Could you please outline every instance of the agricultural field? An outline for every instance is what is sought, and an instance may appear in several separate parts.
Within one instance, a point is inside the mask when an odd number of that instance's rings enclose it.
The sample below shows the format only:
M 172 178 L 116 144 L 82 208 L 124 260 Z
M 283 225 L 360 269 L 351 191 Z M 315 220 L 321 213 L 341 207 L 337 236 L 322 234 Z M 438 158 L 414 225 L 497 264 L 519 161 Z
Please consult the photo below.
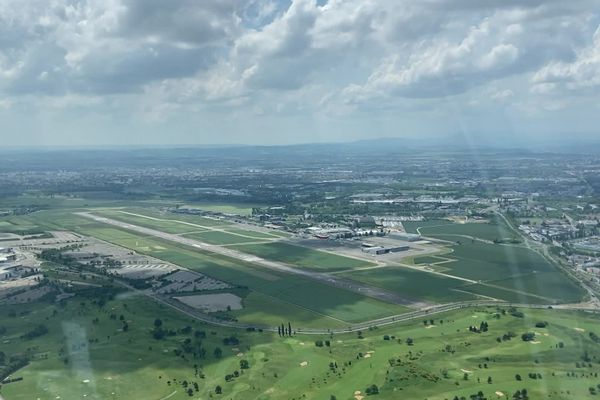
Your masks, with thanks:
M 329 272 L 333 271 L 348 270 L 361 267 L 372 266 L 373 264 L 364 260 L 342 256 L 327 252 L 316 250 L 310 248 L 287 243 L 277 242 L 278 243 L 258 244 L 232 246 L 232 248 L 246 253 L 253 254 L 266 259 L 283 262 L 295 266 L 318 271 L 325 271 Z
M 30 363 L 12 376 L 23 380 L 2 385 L 0 393 L 6 400 L 53 399 L 153 399 L 224 398 L 236 400 L 255 399 L 328 398 L 351 400 L 377 388 L 377 399 L 422 398 L 441 400 L 481 393 L 489 399 L 511 398 L 515 392 L 525 389 L 530 399 L 592 399 L 600 381 L 600 349 L 592 334 L 598 334 L 598 315 L 579 312 L 547 310 L 481 308 L 434 315 L 426 320 L 417 320 L 359 333 L 328 335 L 296 335 L 282 337 L 270 332 L 249 332 L 205 325 L 141 297 L 119 296 L 100 305 L 91 298 L 78 296 L 62 305 L 40 303 L 7 307 L 0 311 L 4 329 L 0 351 L 6 358 L 20 353 L 32 355 Z M 32 339 L 25 338 L 32 332 L 39 332 L 40 320 L 47 331 Z M 469 327 L 481 327 L 485 321 L 486 331 L 470 332 Z M 156 330 L 173 333 L 155 336 Z M 530 333 L 526 341 L 521 336 Z

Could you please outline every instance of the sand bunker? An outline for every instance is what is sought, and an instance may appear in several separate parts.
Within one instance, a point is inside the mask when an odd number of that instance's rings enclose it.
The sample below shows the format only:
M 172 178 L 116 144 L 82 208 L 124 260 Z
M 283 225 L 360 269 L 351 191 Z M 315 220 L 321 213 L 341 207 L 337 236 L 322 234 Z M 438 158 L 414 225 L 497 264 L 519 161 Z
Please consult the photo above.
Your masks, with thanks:
M 539 344 L 542 342 L 538 341 L 530 341 L 531 344 Z
M 308 364 L 308 362 L 306 361 L 304 361 L 300 363 L 301 368 L 302 367 L 306 367 Z
M 462 369 L 460 370 L 464 373 L 468 373 L 469 374 L 473 372 L 470 370 Z
M 574 328 L 576 331 L 581 332 L 585 332 L 585 329 L 579 328 Z
M 237 353 L 236 356 L 239 357 L 243 357 L 244 355 L 244 353 L 240 352 L 241 353 Z
M 365 397 L 363 395 L 362 397 L 362 392 L 360 391 L 355 391 L 354 394 L 354 398 L 357 400 L 361 400 Z
M 369 354 L 366 354 L 365 353 L 364 358 L 369 358 L 373 355 Z
M 500 397 L 503 397 L 504 395 L 504 393 L 499 391 L 496 391 L 495 394 Z
M 242 309 L 241 298 L 231 293 L 218 293 L 214 294 L 210 294 L 186 296 L 174 297 L 177 300 L 187 305 L 205 312 L 209 312 L 224 311 L 228 310 L 228 306 L 232 310 L 238 310 Z
M 427 325 L 425 328 L 428 329 L 435 328 L 438 326 L 434 325 Z

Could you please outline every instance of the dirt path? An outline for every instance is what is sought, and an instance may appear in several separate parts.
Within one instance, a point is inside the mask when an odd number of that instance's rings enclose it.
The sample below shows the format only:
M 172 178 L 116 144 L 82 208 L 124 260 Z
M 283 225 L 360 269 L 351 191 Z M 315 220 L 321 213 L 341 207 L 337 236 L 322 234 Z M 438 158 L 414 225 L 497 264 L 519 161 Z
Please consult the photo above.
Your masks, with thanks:
M 173 391 L 172 393 L 160 399 L 161 400 L 166 400 L 170 398 L 176 394 L 177 392 L 178 391 Z M 0 400 L 2 400 L 1 398 Z

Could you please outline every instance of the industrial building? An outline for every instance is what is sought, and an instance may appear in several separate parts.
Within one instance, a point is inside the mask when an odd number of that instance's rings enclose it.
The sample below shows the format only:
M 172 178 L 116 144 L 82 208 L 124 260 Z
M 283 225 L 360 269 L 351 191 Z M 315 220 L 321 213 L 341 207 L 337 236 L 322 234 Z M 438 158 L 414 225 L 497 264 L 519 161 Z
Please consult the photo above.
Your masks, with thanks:
M 403 232 L 390 232 L 387 236 L 391 238 L 405 241 L 412 242 L 418 241 L 422 239 L 421 235 Z
M 379 246 L 373 245 L 369 243 L 363 243 L 361 247 L 362 251 L 369 254 L 380 255 L 384 254 L 401 252 L 409 250 L 410 247 L 406 245 L 394 246 Z

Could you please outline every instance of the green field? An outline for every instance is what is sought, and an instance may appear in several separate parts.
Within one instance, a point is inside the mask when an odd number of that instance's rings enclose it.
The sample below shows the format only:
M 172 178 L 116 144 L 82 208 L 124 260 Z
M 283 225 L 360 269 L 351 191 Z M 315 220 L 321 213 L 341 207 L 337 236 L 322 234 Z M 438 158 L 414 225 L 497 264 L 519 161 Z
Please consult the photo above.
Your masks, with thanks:
M 407 298 L 415 300 L 424 300 L 436 303 L 448 303 L 457 301 L 474 300 L 478 297 L 455 290 L 465 285 L 464 281 L 444 277 L 404 267 L 390 267 L 344 273 L 343 276 L 391 291 Z
M 183 236 L 203 242 L 211 244 L 220 245 L 227 245 L 259 242 L 266 240 L 263 238 L 251 237 L 234 234 L 230 234 L 225 232 L 215 231 L 209 231 L 207 232 L 194 233 L 188 234 L 184 234 Z
M 581 298 L 584 294 L 583 290 L 558 270 L 556 266 L 552 264 L 539 254 L 525 247 L 510 245 L 489 244 L 478 241 L 466 240 L 452 246 L 453 252 L 446 256 L 457 261 L 443 264 L 446 273 L 478 281 L 493 283 L 499 286 L 553 299 L 560 302 L 574 302 Z M 450 241 L 453 237 L 449 236 L 437 235 L 437 237 Z
M 593 399 L 589 388 L 600 384 L 600 346 L 589 338 L 589 332 L 599 333 L 599 316 L 578 312 L 521 309 L 523 318 L 491 308 L 472 309 L 431 316 L 426 324 L 418 320 L 363 332 L 360 339 L 357 334 L 323 335 L 299 335 L 283 339 L 272 333 L 239 331 L 202 324 L 144 298 L 123 296 L 122 300 L 112 300 L 100 308 L 87 298 L 74 298 L 62 306 L 41 303 L 3 308 L 0 312 L 2 324 L 6 329 L 0 349 L 7 357 L 18 354 L 31 356 L 30 364 L 11 375 L 24 380 L 3 385 L 0 392 L 6 400 L 53 399 L 189 399 L 221 398 L 234 400 L 265 399 L 353 399 L 354 393 L 375 384 L 379 389 L 378 399 L 412 398 L 439 400 L 471 395 L 481 390 L 487 399 L 510 398 L 516 390 L 526 389 L 530 399 Z M 156 318 L 176 334 L 157 341 L 151 334 Z M 41 322 L 48 327 L 48 333 L 33 340 L 19 338 Z M 489 323 L 489 331 L 482 333 L 469 333 L 468 326 L 478 326 L 483 320 Z M 188 339 L 192 349 L 204 349 L 204 355 L 198 356 L 185 352 L 184 343 Z M 240 344 L 226 346 L 222 339 L 235 335 Z M 524 342 L 520 336 L 526 332 L 535 332 L 534 341 Z M 329 340 L 332 346 L 316 347 L 315 340 Z M 499 338 L 509 331 L 517 336 L 505 342 Z M 238 370 L 239 376 L 227 382 L 224 376 Z M 248 360 L 249 368 L 241 371 L 240 360 Z M 121 314 L 129 327 L 127 332 L 122 331 Z M 186 393 L 183 381 L 192 389 L 191 397 Z M 547 327 L 534 327 L 539 321 L 547 321 Z M 222 396 L 213 393 L 217 385 L 222 388 Z M 215 348 L 221 348 L 222 356 L 214 356 Z M 195 338 L 194 331 L 204 332 L 200 339 Z
M 451 226 L 456 225 L 452 222 L 448 220 L 428 220 L 424 221 L 406 221 L 402 223 L 407 233 L 417 233 L 417 229 L 428 227 L 447 225 Z
M 189 203 L 182 206 L 184 208 L 199 209 L 199 210 L 229 214 L 235 214 L 244 216 L 248 216 L 252 214 L 252 207 L 260 207 L 263 205 L 251 204 L 241 204 L 231 203 L 227 204 L 213 203 Z
M 532 295 L 522 291 L 501 287 L 495 286 L 493 282 L 486 284 L 468 284 L 462 287 L 461 290 L 471 293 L 490 297 L 503 300 L 511 303 L 520 304 L 547 304 L 552 301 L 546 298 Z
M 433 264 L 447 261 L 449 259 L 435 256 L 422 256 L 418 257 L 414 257 L 414 263 L 418 265 L 429 264 Z
M 473 237 L 485 240 L 492 241 L 509 240 L 520 235 L 509 228 L 505 223 L 497 219 L 493 219 L 488 223 L 479 222 L 477 223 L 467 223 L 463 224 L 457 223 L 436 225 L 434 226 L 425 226 L 419 230 L 422 235 L 427 236 L 447 235 L 466 236 Z
M 172 214 L 164 215 L 146 210 L 133 212 L 120 210 L 104 210 L 95 212 L 96 214 L 121 221 L 174 234 L 181 234 L 185 236 L 211 244 L 222 245 L 236 244 L 266 240 L 276 240 L 282 237 L 278 235 L 244 229 L 240 229 L 224 221 L 201 217 L 196 217 L 192 219 L 181 218 L 181 216 Z
M 169 233 L 173 233 L 178 234 L 207 229 L 217 226 L 225 226 L 229 224 L 225 221 L 216 220 L 197 216 L 194 218 L 183 218 L 179 215 L 163 214 L 158 212 L 131 210 L 103 210 L 93 211 L 93 213 L 99 215 L 125 222 L 163 231 Z
M 296 266 L 319 271 L 335 271 L 351 269 L 373 265 L 367 261 L 341 256 L 331 253 L 312 249 L 287 243 L 277 242 L 278 243 L 259 244 L 232 246 L 231 247 L 243 252 L 256 255 L 267 259 L 287 263 Z
M 532 300 L 537 303 L 543 300 L 547 303 L 558 302 L 578 302 L 584 295 L 584 291 L 561 272 L 556 266 L 534 251 L 520 245 L 496 244 L 471 239 L 465 236 L 471 236 L 486 240 L 492 240 L 512 237 L 514 232 L 498 219 L 494 219 L 492 224 L 456 224 L 444 223 L 438 224 L 430 220 L 421 231 L 425 235 L 455 243 L 450 247 L 452 252 L 443 256 L 456 261 L 436 265 L 435 268 L 449 274 L 487 283 L 509 290 L 495 290 L 488 295 L 509 301 Z M 435 256 L 416 257 L 414 262 L 418 264 L 429 264 L 437 262 Z M 486 287 L 477 288 L 477 293 L 486 295 Z M 422 221 L 414 224 L 423 224 Z M 416 229 L 413 224 L 412 229 Z

